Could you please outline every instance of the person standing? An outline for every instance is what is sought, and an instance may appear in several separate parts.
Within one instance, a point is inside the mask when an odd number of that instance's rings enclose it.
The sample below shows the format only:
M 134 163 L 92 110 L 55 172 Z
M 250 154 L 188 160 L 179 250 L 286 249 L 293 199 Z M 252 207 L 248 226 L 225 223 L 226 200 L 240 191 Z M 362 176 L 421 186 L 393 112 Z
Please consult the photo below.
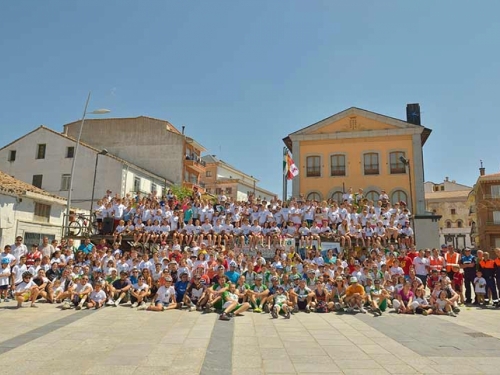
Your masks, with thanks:
M 413 264 L 415 271 L 416 275 L 422 282 L 424 286 L 426 285 L 428 272 L 430 264 L 429 259 L 425 257 L 424 250 L 420 249 L 417 256 L 413 259 Z
M 448 245 L 447 252 L 445 253 L 446 269 L 447 274 L 450 280 L 453 280 L 454 273 L 453 268 L 454 266 L 458 266 L 459 264 L 460 258 L 460 254 L 456 252 L 455 251 L 452 245 Z
M 23 242 L 23 237 L 21 236 L 17 236 L 15 240 L 15 244 L 13 244 L 11 248 L 11 252 L 16 258 L 17 263 L 19 263 L 20 259 L 20 257 L 24 255 L 26 256 L 28 252 L 28 248 L 26 246 Z
M 460 262 L 460 268 L 462 268 L 464 274 L 465 294 L 465 304 L 472 304 L 472 289 L 474 285 L 474 280 L 476 276 L 476 258 L 471 253 L 471 249 L 465 247 L 464 253 L 461 257 Z
M 494 250 L 496 255 L 496 259 L 494 260 L 495 264 L 495 269 L 494 267 L 495 273 L 496 285 L 498 289 L 498 296 L 500 297 L 500 248 L 497 248 Z M 496 307 L 500 307 L 500 299 L 498 301 L 497 299 Z
M 496 288 L 494 275 L 495 271 L 495 264 L 494 260 L 490 259 L 490 255 L 488 252 L 484 252 L 483 256 L 483 260 L 480 261 L 480 269 L 482 272 L 483 277 L 486 281 L 486 293 L 484 301 L 487 306 L 489 303 L 489 299 L 490 293 L 492 301 L 496 305 L 498 302 L 498 297 Z

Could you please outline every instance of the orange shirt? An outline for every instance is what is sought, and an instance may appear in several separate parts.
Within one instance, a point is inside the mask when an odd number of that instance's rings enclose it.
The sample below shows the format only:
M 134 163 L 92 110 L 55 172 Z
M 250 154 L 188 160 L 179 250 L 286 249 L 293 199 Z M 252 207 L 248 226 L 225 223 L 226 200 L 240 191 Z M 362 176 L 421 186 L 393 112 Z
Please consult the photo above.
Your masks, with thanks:
M 455 253 L 451 254 L 447 252 L 445 255 L 446 265 L 447 263 L 446 268 L 447 272 L 451 272 L 452 270 L 452 266 L 454 265 L 458 265 L 459 261 L 459 254 L 454 252 Z
M 350 296 L 356 293 L 363 295 L 365 294 L 365 291 L 362 285 L 358 283 L 354 284 L 353 284 L 347 287 L 345 295 L 348 296 Z

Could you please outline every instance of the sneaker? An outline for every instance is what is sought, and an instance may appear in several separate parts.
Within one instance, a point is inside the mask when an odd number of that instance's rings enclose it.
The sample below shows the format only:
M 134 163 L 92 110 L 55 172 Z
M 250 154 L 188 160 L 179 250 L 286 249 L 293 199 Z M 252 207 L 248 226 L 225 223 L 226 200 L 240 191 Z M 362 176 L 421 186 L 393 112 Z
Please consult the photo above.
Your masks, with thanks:
M 273 308 L 271 312 L 272 317 L 275 319 L 279 318 L 278 317 L 278 314 L 275 308 Z
M 115 301 L 113 299 L 109 299 L 106 303 L 107 306 L 113 306 L 115 305 Z
M 334 304 L 335 310 L 341 311 L 342 309 L 343 311 L 341 304 L 339 302 L 335 302 Z
M 261 309 L 257 307 L 258 308 L 256 308 L 252 311 L 255 313 L 262 313 L 262 310 Z
M 77 310 L 81 310 L 82 308 L 82 306 L 80 305 L 78 305 L 74 308 Z
M 286 314 L 285 315 L 285 319 L 290 319 L 291 315 L 290 311 L 288 310 Z
M 460 312 L 460 308 L 457 307 L 453 307 L 453 312 L 456 314 Z
M 366 314 L 367 312 L 365 308 L 361 307 L 359 310 L 361 313 Z
M 264 306 L 263 310 L 266 314 L 270 312 L 269 306 L 270 305 L 266 303 Z
M 382 310 L 380 308 L 376 308 L 378 309 L 375 309 L 376 314 L 377 312 L 381 317 L 382 315 Z
M 66 310 L 71 309 L 71 305 L 70 302 L 64 302 L 62 306 L 62 310 Z
M 195 311 L 196 310 L 196 306 L 195 305 L 191 305 L 189 309 L 189 312 Z
M 293 313 L 298 313 L 299 311 L 298 305 L 295 305 L 293 309 Z
M 348 307 L 347 310 L 348 313 L 353 313 L 354 312 L 354 308 L 350 307 Z
M 428 314 L 427 310 L 423 310 L 422 313 L 422 315 L 427 316 L 428 316 Z
M 448 314 L 449 316 L 453 317 L 457 317 L 457 316 L 453 311 L 449 311 Z
M 307 305 L 305 309 L 305 312 L 309 314 L 311 311 L 310 307 Z
M 10 302 L 10 301 L 7 297 L 6 299 L 5 297 L 4 302 Z
M 138 304 L 139 303 L 135 302 L 131 305 L 131 308 L 135 308 L 138 307 Z
M 137 308 L 138 311 L 145 310 L 147 309 L 147 305 L 144 303 L 143 303 L 138 307 Z
M 114 307 L 118 307 L 120 302 L 120 300 L 119 302 L 118 300 L 114 302 Z
M 228 321 L 230 320 L 230 318 L 227 314 L 223 313 L 219 316 L 219 320 Z
M 38 306 L 34 304 L 31 304 L 30 307 L 33 308 L 38 308 Z

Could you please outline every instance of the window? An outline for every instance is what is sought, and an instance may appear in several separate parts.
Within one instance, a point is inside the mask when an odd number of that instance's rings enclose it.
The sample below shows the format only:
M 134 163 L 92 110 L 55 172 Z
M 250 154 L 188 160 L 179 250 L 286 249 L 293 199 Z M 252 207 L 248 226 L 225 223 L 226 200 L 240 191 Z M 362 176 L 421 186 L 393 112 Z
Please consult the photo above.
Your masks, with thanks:
M 69 174 L 63 174 L 61 180 L 61 191 L 68 191 L 70 188 L 71 179 L 71 175 Z
M 308 200 L 315 201 L 321 201 L 321 197 L 319 193 L 313 192 L 312 192 L 308 194 L 306 199 Z
M 390 174 L 402 174 L 406 173 L 406 166 L 400 159 L 401 157 L 405 157 L 405 153 L 400 151 L 395 151 L 397 152 L 391 152 L 390 155 Z
M 306 176 L 309 177 L 320 177 L 321 175 L 321 166 L 320 164 L 321 160 L 320 156 L 308 156 L 306 159 Z
M 393 204 L 398 203 L 402 201 L 406 202 L 408 205 L 407 195 L 404 191 L 400 190 L 397 190 L 393 192 L 391 196 L 391 203 Z
M 223 189 L 221 188 L 216 188 L 215 190 L 215 194 L 218 195 L 222 195 L 223 191 Z
M 450 210 L 451 214 L 452 215 L 456 215 L 456 209 L 453 208 Z
M 435 192 L 439 191 L 439 186 L 435 185 L 433 185 L 433 191 Z
M 442 186 L 440 186 L 440 191 L 444 191 L 445 189 L 444 185 Z
M 494 198 L 500 198 L 500 185 L 491 185 L 491 197 Z
M 32 185 L 37 186 L 35 187 L 41 188 L 42 186 L 43 175 L 33 175 L 32 181 Z
M 151 193 L 157 192 L 157 185 L 153 183 L 151 185 Z
M 16 150 L 10 150 L 9 155 L 8 161 L 12 162 L 16 160 Z
M 368 191 L 365 195 L 365 196 L 369 201 L 376 202 L 378 201 L 379 197 L 380 194 L 376 191 L 371 190 L 373 191 Z
M 229 194 L 228 195 L 232 194 L 232 189 L 233 188 L 229 187 L 225 189 L 225 194 Z
M 343 194 L 343 192 L 341 191 L 337 191 L 333 193 L 331 197 L 335 202 L 340 203 L 342 202 Z
M 493 211 L 493 223 L 496 224 L 500 224 L 500 211 Z
M 463 222 L 460 220 L 457 221 L 457 226 L 458 228 L 462 228 L 463 226 Z
M 46 148 L 46 144 L 38 144 L 37 147 L 37 152 L 36 159 L 45 159 Z
M 141 179 L 138 177 L 134 177 L 134 183 L 133 188 L 135 192 L 140 192 L 141 184 Z
M 331 176 L 345 176 L 346 174 L 345 155 L 342 155 L 338 154 L 336 155 L 331 155 L 330 157 L 331 169 Z
M 206 171 L 206 177 L 212 177 L 212 171 Z
M 206 188 L 206 192 L 207 194 L 211 194 L 212 189 L 210 188 Z
M 36 221 L 49 222 L 50 216 L 51 206 L 46 204 L 35 202 L 34 215 L 34 220 Z
M 66 158 L 73 158 L 74 156 L 74 152 L 75 148 L 72 146 L 68 147 L 67 146 L 66 153 Z
M 364 154 L 364 174 L 367 175 L 378 175 L 379 173 L 379 155 L 376 153 L 368 153 Z
M 451 221 L 447 220 L 446 223 L 446 228 L 450 229 L 452 226 L 452 225 Z

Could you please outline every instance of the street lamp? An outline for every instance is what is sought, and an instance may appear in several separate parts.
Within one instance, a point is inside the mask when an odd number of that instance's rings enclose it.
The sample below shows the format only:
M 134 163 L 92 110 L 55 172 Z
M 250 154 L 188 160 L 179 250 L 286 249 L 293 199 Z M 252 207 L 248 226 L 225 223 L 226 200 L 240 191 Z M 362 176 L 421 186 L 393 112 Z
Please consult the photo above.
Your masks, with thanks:
M 399 160 L 408 168 L 409 184 L 410 194 L 410 198 L 411 208 L 413 212 L 413 215 L 415 212 L 415 208 L 413 205 L 413 201 L 412 182 L 411 173 L 410 160 L 405 158 L 404 156 L 400 156 Z
M 93 220 L 93 205 L 95 189 L 96 179 L 97 169 L 98 165 L 99 155 L 103 155 L 103 156 L 108 154 L 108 150 L 104 149 L 103 150 L 96 154 L 95 168 L 94 173 L 93 183 L 91 200 L 90 215 L 90 221 L 92 224 Z
M 85 121 L 86 114 L 93 114 L 97 115 L 106 114 L 111 111 L 107 109 L 98 109 L 91 112 L 87 112 L 87 110 L 91 95 L 91 92 L 89 92 L 84 109 L 80 125 L 79 132 L 76 142 L 72 163 L 70 175 L 70 182 L 67 202 L 65 223 L 66 229 L 69 225 L 69 221 L 72 196 L 73 184 L 75 168 L 78 150 L 80 142 L 82 132 Z

